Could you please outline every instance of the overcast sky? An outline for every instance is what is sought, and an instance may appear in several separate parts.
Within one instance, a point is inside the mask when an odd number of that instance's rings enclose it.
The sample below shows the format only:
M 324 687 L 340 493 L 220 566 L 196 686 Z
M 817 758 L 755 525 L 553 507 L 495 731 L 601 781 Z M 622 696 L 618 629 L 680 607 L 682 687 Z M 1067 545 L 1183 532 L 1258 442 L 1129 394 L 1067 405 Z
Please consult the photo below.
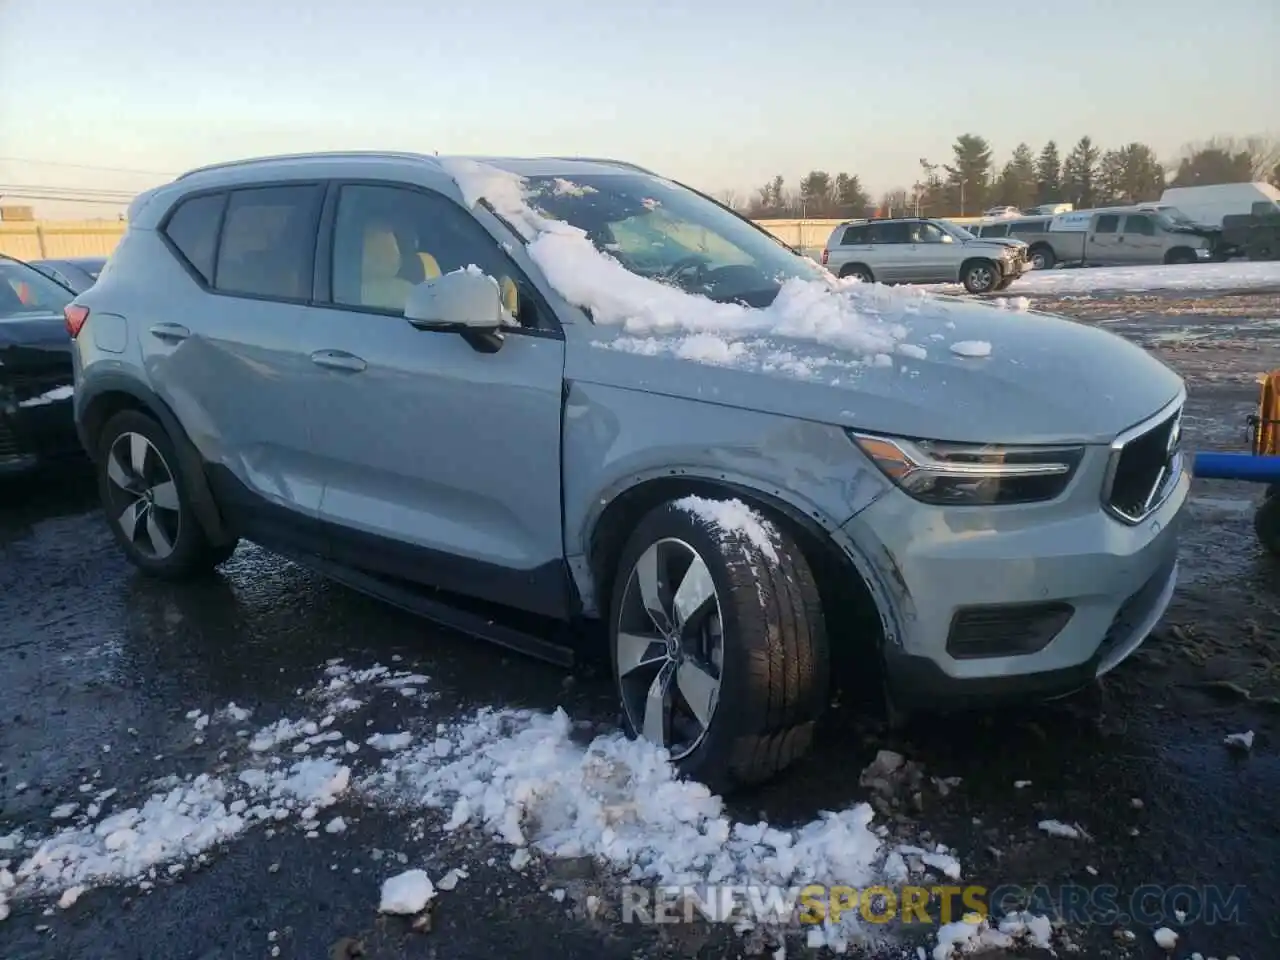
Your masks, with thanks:
M 1037 149 L 1052 137 L 1065 149 L 1085 133 L 1105 147 L 1139 139 L 1170 160 L 1186 142 L 1218 135 L 1280 134 L 1280 0 L 1075 0 L 1055 4 L 936 0 L 679 0 L 486 0 L 472 4 L 390 0 L 275 2 L 268 0 L 0 0 L 0 183 L 136 191 L 192 166 L 237 156 L 336 148 L 380 148 L 465 153 L 606 155 L 636 161 L 710 191 L 732 188 L 746 194 L 778 172 L 794 185 L 809 168 L 856 172 L 873 193 L 915 182 L 921 157 L 946 161 L 955 135 L 970 131 L 989 138 L 1001 163 L 1020 139 Z M 116 215 L 115 207 L 35 203 L 45 215 Z

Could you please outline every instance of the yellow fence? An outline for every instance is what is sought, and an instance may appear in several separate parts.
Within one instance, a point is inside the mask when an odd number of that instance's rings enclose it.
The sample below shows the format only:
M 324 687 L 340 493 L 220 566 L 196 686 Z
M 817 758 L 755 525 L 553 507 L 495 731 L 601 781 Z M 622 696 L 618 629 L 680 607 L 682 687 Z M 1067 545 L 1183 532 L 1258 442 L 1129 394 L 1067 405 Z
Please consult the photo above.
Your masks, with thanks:
M 114 221 L 0 221 L 0 253 L 24 260 L 86 256 L 109 256 L 124 232 L 125 223 Z M 756 221 L 759 225 L 786 243 L 812 255 L 821 250 L 840 219 L 775 219 Z M 956 218 L 965 222 L 973 218 Z

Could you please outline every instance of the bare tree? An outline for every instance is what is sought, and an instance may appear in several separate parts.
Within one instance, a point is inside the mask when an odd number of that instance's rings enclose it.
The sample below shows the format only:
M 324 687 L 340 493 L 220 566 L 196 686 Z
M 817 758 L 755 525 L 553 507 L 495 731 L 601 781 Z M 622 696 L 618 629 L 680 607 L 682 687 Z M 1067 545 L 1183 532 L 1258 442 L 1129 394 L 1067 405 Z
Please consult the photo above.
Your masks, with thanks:
M 724 206 L 736 210 L 740 210 L 743 206 L 743 198 L 741 193 L 737 190 L 732 188 L 721 190 L 717 198 Z

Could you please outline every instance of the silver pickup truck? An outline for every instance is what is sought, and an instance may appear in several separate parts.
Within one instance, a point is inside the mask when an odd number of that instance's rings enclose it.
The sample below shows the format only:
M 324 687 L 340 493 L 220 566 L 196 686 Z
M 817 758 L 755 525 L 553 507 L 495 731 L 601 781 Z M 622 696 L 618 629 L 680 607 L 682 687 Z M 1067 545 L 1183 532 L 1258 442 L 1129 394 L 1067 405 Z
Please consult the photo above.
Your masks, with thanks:
M 1015 238 L 1028 243 L 1031 264 L 1039 271 L 1063 263 L 1105 266 L 1173 264 L 1207 262 L 1213 258 L 1214 241 L 1212 232 L 1153 207 L 1134 206 L 1086 211 L 1076 211 L 1055 216 L 1007 218 L 967 225 L 968 231 L 984 239 Z

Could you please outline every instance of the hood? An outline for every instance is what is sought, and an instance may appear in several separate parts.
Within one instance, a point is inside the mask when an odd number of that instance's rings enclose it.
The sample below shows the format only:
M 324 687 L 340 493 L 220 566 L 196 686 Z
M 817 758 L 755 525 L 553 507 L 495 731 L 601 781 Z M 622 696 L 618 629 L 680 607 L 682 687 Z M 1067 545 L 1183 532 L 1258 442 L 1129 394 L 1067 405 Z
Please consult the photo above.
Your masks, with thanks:
M 967 246 L 975 246 L 988 245 L 1004 247 L 1013 247 L 1017 248 L 1029 246 L 1026 242 L 1019 239 L 1007 237 L 983 237 L 972 240 L 962 242 Z
M 567 331 L 566 378 L 646 391 L 901 436 L 974 443 L 1107 443 L 1175 398 L 1184 387 L 1179 376 L 1144 350 L 1105 330 L 1048 314 L 1015 311 L 951 298 L 928 297 L 900 320 L 910 331 L 894 355 L 869 364 L 848 353 L 807 340 L 773 338 L 746 342 L 733 351 L 706 350 L 708 340 L 678 336 L 630 337 L 616 327 L 574 325 Z M 990 343 L 989 356 L 967 358 L 952 351 L 953 343 Z M 707 358 L 707 362 L 678 358 L 681 352 Z

